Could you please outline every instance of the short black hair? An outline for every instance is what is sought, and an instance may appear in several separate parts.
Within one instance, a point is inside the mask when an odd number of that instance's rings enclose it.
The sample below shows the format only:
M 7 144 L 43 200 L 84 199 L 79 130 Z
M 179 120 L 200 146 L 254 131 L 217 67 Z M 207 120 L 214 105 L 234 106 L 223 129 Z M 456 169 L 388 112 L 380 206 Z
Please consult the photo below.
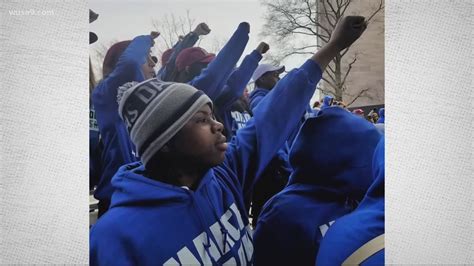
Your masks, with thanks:
M 261 87 L 262 86 L 262 82 L 260 78 L 255 81 L 255 85 L 258 87 Z

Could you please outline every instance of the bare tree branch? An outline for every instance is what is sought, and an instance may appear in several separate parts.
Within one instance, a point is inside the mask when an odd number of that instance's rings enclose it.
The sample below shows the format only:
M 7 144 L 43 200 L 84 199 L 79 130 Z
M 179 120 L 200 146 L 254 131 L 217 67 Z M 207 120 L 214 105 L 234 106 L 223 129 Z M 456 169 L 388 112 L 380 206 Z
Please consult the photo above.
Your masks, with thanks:
M 350 47 L 346 48 L 341 54 L 341 58 L 342 57 L 349 51 Z
M 322 76 L 322 80 L 326 82 L 327 84 L 331 86 L 331 88 L 334 88 L 332 89 L 337 90 L 337 87 L 330 81 L 323 77 Z
M 343 78 L 342 83 L 343 84 L 345 84 L 347 78 L 352 68 L 352 65 L 356 62 L 357 58 L 357 55 L 355 55 L 353 60 L 349 63 L 348 68 Z
M 346 11 L 346 10 L 349 6 L 351 4 L 352 0 L 346 0 L 342 5 L 343 7 L 343 11 L 342 9 L 341 15 L 344 15 Z
M 335 22 L 333 24 L 330 20 L 329 16 L 330 12 L 327 11 L 326 2 L 326 0 L 323 0 L 322 2 L 324 10 L 324 13 L 327 21 L 329 25 L 333 28 L 334 28 L 336 24 L 338 19 L 334 13 L 333 16 L 334 14 L 334 18 Z
M 327 69 L 329 69 L 333 74 L 335 71 L 336 70 L 332 67 L 331 63 L 327 65 Z
M 155 47 L 161 55 L 165 50 L 172 48 L 177 41 L 178 41 L 180 36 L 184 36 L 188 33 L 192 31 L 195 21 L 195 19 L 191 17 L 189 10 L 186 10 L 186 15 L 183 17 L 178 17 L 174 14 L 167 14 L 159 19 L 152 19 L 152 25 L 155 29 L 161 33 L 159 37 L 164 41 L 157 43 Z
M 321 91 L 323 94 L 331 94 L 334 98 L 335 96 L 335 92 L 334 92 L 330 90 L 324 89 L 320 87 L 317 87 L 317 90 Z
M 345 95 L 353 96 L 354 98 L 350 101 L 346 103 L 347 108 L 348 107 L 364 94 L 368 91 L 369 91 L 370 88 L 366 88 L 361 90 L 355 95 L 356 96 L 347 94 Z
M 366 21 L 367 21 L 368 24 L 376 14 L 384 8 L 383 4 L 383 0 L 380 0 L 378 8 L 372 13 Z
M 317 23 L 316 18 L 315 20 L 312 16 L 312 11 L 311 7 L 309 3 L 309 0 L 304 0 L 305 3 L 308 11 L 309 11 L 309 14 L 307 16 L 311 23 L 312 22 L 314 24 L 316 24 Z
M 335 81 L 335 77 L 333 77 L 332 73 L 334 73 L 334 71 L 330 71 L 327 69 L 326 68 L 325 72 L 330 79 L 332 80 L 333 84 L 337 84 L 336 79 Z
M 331 2 L 331 0 L 324 0 L 323 3 L 326 1 L 328 5 L 334 14 L 336 14 L 336 17 L 339 17 L 337 16 L 341 14 L 338 14 L 338 13 L 333 6 Z M 337 22 L 336 23 L 337 25 Z

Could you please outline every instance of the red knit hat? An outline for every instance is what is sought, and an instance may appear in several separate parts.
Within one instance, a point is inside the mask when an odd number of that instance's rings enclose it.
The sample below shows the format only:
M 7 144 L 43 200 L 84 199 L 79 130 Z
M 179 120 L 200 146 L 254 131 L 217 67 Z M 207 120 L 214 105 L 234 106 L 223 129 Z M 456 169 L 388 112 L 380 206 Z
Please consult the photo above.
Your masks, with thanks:
M 197 47 L 192 47 L 184 49 L 179 53 L 179 54 L 176 60 L 176 67 L 178 71 L 183 71 L 186 67 L 198 62 L 204 63 L 208 63 L 212 61 L 215 57 L 215 54 L 209 53 L 205 50 L 203 48 Z
M 364 111 L 361 109 L 356 109 L 352 112 L 355 114 L 362 115 L 364 114 Z
M 161 62 L 162 66 L 166 65 L 166 64 L 170 58 L 174 50 L 175 49 L 171 48 L 163 52 L 161 58 Z
M 128 40 L 116 43 L 109 48 L 104 58 L 103 63 L 103 77 L 105 77 L 112 72 L 116 65 L 121 55 L 132 41 Z

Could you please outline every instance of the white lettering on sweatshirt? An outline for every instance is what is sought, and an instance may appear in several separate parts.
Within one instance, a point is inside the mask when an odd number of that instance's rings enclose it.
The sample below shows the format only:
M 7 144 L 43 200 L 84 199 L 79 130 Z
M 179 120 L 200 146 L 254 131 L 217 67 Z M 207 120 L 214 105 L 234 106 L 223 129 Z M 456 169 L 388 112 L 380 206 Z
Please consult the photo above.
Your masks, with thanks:
M 235 257 L 231 257 L 227 261 L 219 263 L 236 265 L 237 257 L 241 264 L 250 264 L 253 252 L 253 244 L 249 225 L 245 226 L 241 218 L 240 213 L 234 202 L 229 208 L 220 218 L 220 223 L 217 221 L 209 227 L 209 231 L 214 238 L 208 237 L 208 232 L 203 232 L 200 234 L 192 241 L 194 246 L 193 248 L 185 246 L 177 252 L 177 255 L 179 262 L 172 257 L 166 261 L 164 265 L 200 265 L 199 259 L 206 265 L 212 264 L 212 261 L 218 262 L 220 258 L 225 255 L 235 247 L 233 246 L 240 244 Z M 224 242 L 223 234 L 221 230 L 221 226 L 227 230 L 227 235 Z M 229 220 L 235 217 L 237 221 L 237 225 L 232 224 Z M 195 248 L 198 254 L 194 254 L 189 250 Z M 209 245 L 207 249 L 204 246 Z
M 335 221 L 334 220 L 328 223 L 329 224 L 324 224 L 319 226 L 319 229 L 321 233 L 321 234 L 323 238 L 329 228 Z

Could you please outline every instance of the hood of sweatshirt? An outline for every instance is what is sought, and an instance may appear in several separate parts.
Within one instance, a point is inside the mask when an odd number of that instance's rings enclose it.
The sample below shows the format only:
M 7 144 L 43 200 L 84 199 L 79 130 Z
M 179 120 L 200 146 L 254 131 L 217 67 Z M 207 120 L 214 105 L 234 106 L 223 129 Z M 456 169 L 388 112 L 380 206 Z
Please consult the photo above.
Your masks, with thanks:
M 218 167 L 212 168 L 204 174 L 196 190 L 190 190 L 185 187 L 174 186 L 166 183 L 153 180 L 143 175 L 145 169 L 141 162 L 137 162 L 122 166 L 112 180 L 112 184 L 115 189 L 112 198 L 111 207 L 103 217 L 95 224 L 91 233 L 91 261 L 101 261 L 101 264 L 116 265 L 123 262 L 116 259 L 138 256 L 132 264 L 143 265 L 149 265 L 178 264 L 177 261 L 184 265 L 215 264 L 220 265 L 232 258 L 238 258 L 243 245 L 248 255 L 248 259 L 240 258 L 249 264 L 251 256 L 251 236 L 245 219 L 244 210 L 234 187 L 225 182 L 231 178 L 223 176 L 226 172 Z M 123 254 L 117 255 L 109 250 L 119 250 Z M 140 248 L 138 254 L 135 248 Z
M 340 107 L 329 107 L 320 111 L 317 117 L 308 118 L 300 129 L 290 152 L 290 162 L 294 170 L 289 183 L 311 184 L 329 188 L 341 194 L 361 199 L 372 182 L 372 157 L 381 135 L 374 125 L 359 117 L 355 116 Z
M 255 102 L 256 99 L 260 97 L 263 97 L 270 92 L 269 90 L 257 87 L 250 93 L 249 98 L 249 99 L 252 111 L 255 108 L 259 101 Z
M 329 107 L 331 106 L 331 102 L 334 98 L 331 96 L 325 96 L 323 99 L 323 103 L 321 107 L 322 108 L 320 109 Z
M 381 108 L 378 113 L 379 117 L 378 121 L 376 122 L 379 123 L 384 123 L 385 118 L 384 109 L 385 108 Z
M 112 198 L 111 207 L 132 205 L 151 204 L 169 204 L 190 201 L 191 199 L 190 195 L 185 189 L 161 182 L 158 182 L 143 176 L 145 169 L 141 163 L 138 162 L 122 166 L 115 175 L 112 180 L 112 184 L 115 189 L 115 191 Z M 200 186 L 204 183 L 205 182 L 201 182 Z
M 372 166 L 373 170 L 373 178 L 374 180 L 372 184 L 369 188 L 365 197 L 361 205 L 366 205 L 362 204 L 366 201 L 375 200 L 383 201 L 384 197 L 384 190 L 385 168 L 385 143 L 384 138 L 382 138 L 376 148 L 373 158 Z
M 368 190 L 366 195 L 356 210 L 336 221 L 329 229 L 322 241 L 317 258 L 316 265 L 340 265 L 353 253 L 368 242 L 384 233 L 384 138 L 382 138 L 377 146 L 373 156 L 373 176 L 375 180 Z M 384 265 L 384 248 L 364 260 L 360 265 Z

